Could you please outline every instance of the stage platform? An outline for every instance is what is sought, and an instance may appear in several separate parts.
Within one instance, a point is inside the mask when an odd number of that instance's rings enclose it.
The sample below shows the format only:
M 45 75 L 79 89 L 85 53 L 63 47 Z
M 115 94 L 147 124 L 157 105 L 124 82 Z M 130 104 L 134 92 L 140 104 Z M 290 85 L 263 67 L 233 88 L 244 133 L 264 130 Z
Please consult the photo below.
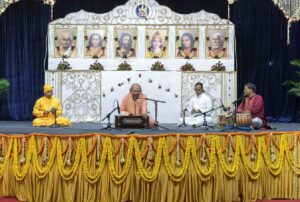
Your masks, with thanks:
M 175 124 L 160 124 L 170 130 L 166 130 L 159 128 L 158 130 L 154 129 L 121 129 L 103 130 L 99 130 L 107 125 L 103 124 L 97 123 L 74 123 L 69 127 L 52 128 L 46 127 L 33 127 L 30 121 L 0 121 L 0 134 L 29 134 L 34 133 L 57 134 L 84 134 L 95 133 L 118 134 L 157 134 L 180 133 L 211 133 L 222 132 L 220 128 L 215 127 L 214 129 L 204 130 L 200 128 L 186 127 L 179 127 Z M 252 133 L 271 131 L 277 132 L 292 131 L 300 131 L 300 123 L 269 123 L 273 130 L 259 130 L 249 131 Z M 236 132 L 233 130 L 227 130 L 226 133 L 231 132 Z M 245 132 L 247 131 L 237 130 L 239 132 Z

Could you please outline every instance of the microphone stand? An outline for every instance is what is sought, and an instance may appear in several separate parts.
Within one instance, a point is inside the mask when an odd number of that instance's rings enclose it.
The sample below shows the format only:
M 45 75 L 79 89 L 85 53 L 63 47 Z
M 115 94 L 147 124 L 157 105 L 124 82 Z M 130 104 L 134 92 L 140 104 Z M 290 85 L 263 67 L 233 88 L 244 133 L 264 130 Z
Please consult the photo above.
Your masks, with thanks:
M 206 119 L 207 113 L 208 113 L 220 108 L 224 108 L 224 107 L 222 104 L 221 106 L 214 108 L 211 109 L 205 112 L 203 112 L 194 116 L 195 117 L 197 117 L 201 115 L 205 116 L 203 117 L 204 119 L 202 124 L 194 125 L 192 126 L 195 128 L 201 127 L 202 128 L 205 130 L 208 130 L 209 128 L 214 129 L 213 126 L 209 125 L 208 124 Z
M 62 127 L 58 124 L 57 123 L 57 118 L 56 109 L 54 112 L 55 120 L 54 124 L 53 124 L 48 127 L 53 128 L 57 128 Z
M 111 130 L 112 128 L 111 124 L 110 119 L 111 114 L 119 108 L 117 106 L 116 108 L 112 108 L 114 109 L 106 115 L 102 120 L 103 122 L 106 118 L 108 121 L 107 126 L 100 129 L 101 130 Z
M 182 123 L 177 127 L 184 127 L 188 126 L 185 121 L 185 116 L 186 118 L 185 112 L 188 110 L 185 110 L 187 109 L 183 110 L 183 123 Z
M 167 102 L 163 101 L 147 98 L 137 98 L 139 99 L 143 99 L 148 100 L 154 102 L 155 106 L 155 121 L 153 129 L 159 130 L 157 129 L 159 128 L 163 128 L 161 129 L 169 130 L 169 129 L 163 126 L 159 125 L 157 118 L 158 114 L 158 105 L 156 104 L 161 103 L 165 103 Z

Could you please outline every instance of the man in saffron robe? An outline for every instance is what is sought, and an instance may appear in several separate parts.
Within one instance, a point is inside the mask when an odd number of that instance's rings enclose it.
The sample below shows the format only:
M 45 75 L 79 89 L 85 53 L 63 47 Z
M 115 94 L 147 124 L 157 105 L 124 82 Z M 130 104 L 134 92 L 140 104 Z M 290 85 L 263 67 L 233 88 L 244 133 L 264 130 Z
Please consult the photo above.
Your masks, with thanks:
M 250 83 L 246 83 L 244 86 L 244 98 L 243 100 L 238 107 L 237 112 L 241 113 L 246 112 L 250 112 L 252 117 L 252 126 L 256 129 L 264 128 L 269 129 L 270 129 L 270 127 L 267 123 L 264 113 L 264 103 L 263 99 L 261 95 L 256 94 L 256 87 L 254 84 Z
M 147 116 L 147 102 L 146 98 L 147 98 L 142 92 L 141 86 L 139 84 L 135 83 L 131 86 L 130 91 L 123 99 L 120 107 L 121 113 L 122 115 L 129 116 Z M 153 119 L 149 119 L 149 125 L 150 127 L 154 126 L 155 121 Z
M 51 95 L 53 95 L 53 87 L 45 83 L 44 88 L 44 96 L 36 101 L 35 106 L 34 104 L 33 115 L 38 118 L 33 119 L 32 125 L 35 126 L 50 126 L 54 124 L 55 122 L 55 112 L 56 114 L 56 121 L 58 125 L 63 126 L 68 126 L 71 124 L 69 119 L 62 117 L 61 116 L 62 112 L 62 108 L 59 99 L 58 99 Z

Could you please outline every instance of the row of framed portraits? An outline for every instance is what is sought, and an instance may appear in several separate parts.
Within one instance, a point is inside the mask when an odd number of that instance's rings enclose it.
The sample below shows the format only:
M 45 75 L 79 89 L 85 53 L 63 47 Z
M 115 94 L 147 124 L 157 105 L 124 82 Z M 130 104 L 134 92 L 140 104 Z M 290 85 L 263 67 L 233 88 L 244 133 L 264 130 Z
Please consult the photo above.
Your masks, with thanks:
M 176 58 L 183 59 L 195 59 L 199 58 L 199 48 L 200 44 L 199 35 L 199 30 L 195 28 L 196 29 L 177 29 L 176 32 L 175 42 L 175 51 Z M 136 28 L 129 29 L 115 29 L 113 42 L 114 58 L 136 58 L 137 48 L 141 48 L 138 43 L 138 32 Z M 150 29 L 146 29 L 145 39 L 145 58 L 168 58 L 169 54 L 169 48 L 168 48 L 170 39 L 168 35 L 168 28 L 162 28 L 156 29 L 152 28 Z M 103 28 L 99 28 L 95 29 L 85 29 L 84 40 L 84 58 L 107 58 L 108 50 L 108 42 L 107 29 Z M 63 57 L 68 58 L 77 58 L 77 28 L 56 28 L 54 31 L 54 57 L 59 58 Z M 205 33 L 205 40 L 200 40 L 205 42 L 205 58 L 226 59 L 228 58 L 228 29 L 207 29 Z

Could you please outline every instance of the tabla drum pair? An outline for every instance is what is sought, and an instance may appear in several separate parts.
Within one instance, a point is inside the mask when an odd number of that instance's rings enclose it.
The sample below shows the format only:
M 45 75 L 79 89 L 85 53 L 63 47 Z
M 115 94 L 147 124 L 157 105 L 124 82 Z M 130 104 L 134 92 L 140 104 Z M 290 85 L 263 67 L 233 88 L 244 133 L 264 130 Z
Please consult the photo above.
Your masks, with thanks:
M 236 125 L 239 126 L 243 127 L 251 126 L 252 124 L 252 118 L 250 113 L 237 113 L 236 116 Z M 223 126 L 227 126 L 234 125 L 235 119 L 234 115 L 232 114 L 223 114 L 218 116 L 219 120 L 218 120 L 220 125 Z

